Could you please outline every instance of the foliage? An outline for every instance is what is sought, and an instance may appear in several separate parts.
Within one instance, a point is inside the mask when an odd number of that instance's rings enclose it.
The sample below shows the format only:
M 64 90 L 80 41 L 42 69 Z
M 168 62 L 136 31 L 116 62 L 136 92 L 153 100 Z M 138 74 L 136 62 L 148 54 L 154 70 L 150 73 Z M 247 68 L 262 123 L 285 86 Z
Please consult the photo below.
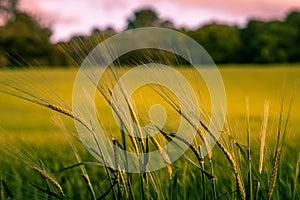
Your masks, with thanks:
M 170 28 L 174 28 L 174 26 L 172 22 L 168 20 L 161 20 L 156 12 L 150 8 L 143 8 L 145 9 L 141 9 L 134 12 L 133 16 L 128 19 L 127 20 L 127 30 L 136 28 L 145 27 L 159 27 Z
M 157 13 L 150 9 L 145 9 L 141 10 L 135 11 L 132 18 L 128 19 L 128 22 L 127 29 L 132 29 L 142 27 L 154 27 L 159 26 L 159 18 L 157 14 Z
M 245 27 L 241 27 L 215 23 L 206 24 L 194 30 L 189 30 L 182 28 L 177 29 L 170 20 L 161 19 L 157 13 L 150 8 L 136 10 L 127 20 L 127 25 L 126 30 L 130 29 L 149 26 L 154 27 L 163 27 L 177 30 L 188 35 L 200 43 L 208 52 L 216 63 L 277 63 L 300 62 L 300 12 L 296 10 L 289 12 L 283 20 L 264 21 L 255 19 L 250 19 Z M 0 15 L 6 19 L 6 24 L 0 28 L 0 66 L 17 66 L 40 65 L 48 66 L 55 65 L 67 65 L 78 63 L 100 42 L 107 38 L 117 33 L 110 26 L 103 30 L 94 27 L 90 35 L 75 35 L 68 41 L 52 44 L 50 40 L 51 34 L 51 29 L 44 26 L 34 17 L 17 9 L 17 1 L 2 0 L 0 3 Z M 135 58 L 129 60 L 126 58 L 134 56 L 139 60 L 145 62 L 151 60 L 157 60 L 164 64 L 169 63 L 173 64 L 179 62 L 183 64 L 188 64 L 188 62 L 170 53 L 164 52 L 164 58 L 157 58 L 157 51 L 149 50 L 131 53 L 116 61 L 122 64 L 131 64 L 137 62 Z M 152 37 L 151 32 L 148 37 Z M 90 41 L 94 41 L 92 46 Z
M 293 62 L 300 61 L 298 51 L 299 51 L 298 43 L 299 39 L 299 34 L 300 28 L 288 22 L 275 21 L 265 22 L 254 20 L 250 20 L 246 28 L 241 31 L 241 35 L 243 43 L 246 48 L 244 50 L 245 54 L 244 61 L 257 62 L 263 63 L 286 62 Z M 297 54 L 298 56 L 294 56 Z
M 7 66 L 19 66 L 40 65 L 66 65 L 67 63 L 66 56 L 59 52 L 55 47 L 50 41 L 50 37 L 52 33 L 50 29 L 41 25 L 37 20 L 28 14 L 23 12 L 18 11 L 14 11 L 14 17 L 8 20 L 5 26 L 0 29 L 0 67 Z
M 238 27 L 234 27 L 226 25 L 218 24 L 208 24 L 194 31 L 189 31 L 187 34 L 201 44 L 205 48 L 216 63 L 228 63 L 236 61 L 239 61 L 238 55 L 239 51 L 242 47 L 242 42 L 239 35 L 239 31 Z
M 242 28 L 241 27 L 215 23 L 206 24 L 194 30 L 180 29 L 176 29 L 171 21 L 160 19 L 156 12 L 148 8 L 136 11 L 128 20 L 127 29 L 151 26 L 152 27 L 162 27 L 174 29 L 188 35 L 202 45 L 208 52 L 216 63 L 277 63 L 300 62 L 300 29 L 299 25 L 300 17 L 300 12 L 296 11 L 292 11 L 288 13 L 285 19 L 281 21 L 264 21 L 253 19 L 249 20 L 246 26 Z M 122 58 L 127 61 L 125 64 L 131 64 L 136 62 L 134 56 L 145 62 L 150 59 L 158 61 L 164 64 L 170 62 L 172 64 L 179 62 L 183 64 L 188 64 L 188 62 L 181 59 L 172 54 L 164 53 L 164 59 L 157 59 L 157 52 L 147 49 L 147 50 L 126 55 Z M 92 37 L 95 39 L 95 33 L 90 36 L 81 36 L 81 45 L 72 49 L 70 53 L 75 58 L 74 50 L 79 51 L 86 48 L 85 41 Z M 103 35 L 106 39 L 107 33 L 99 31 L 98 38 L 98 43 L 104 38 L 99 35 Z M 67 44 L 71 43 L 78 40 L 73 37 Z M 134 58 L 128 63 L 128 59 L 123 58 Z M 150 32 L 148 37 L 152 37 Z

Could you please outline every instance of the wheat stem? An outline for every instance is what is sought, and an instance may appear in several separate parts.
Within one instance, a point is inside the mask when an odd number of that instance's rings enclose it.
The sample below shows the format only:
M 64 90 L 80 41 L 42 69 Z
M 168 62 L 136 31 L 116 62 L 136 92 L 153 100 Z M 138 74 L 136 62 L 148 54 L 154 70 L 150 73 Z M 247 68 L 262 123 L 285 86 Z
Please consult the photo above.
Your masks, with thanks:
M 51 183 L 56 187 L 63 197 L 65 197 L 65 195 L 62 188 L 58 182 L 49 174 L 45 171 L 37 167 L 32 168 L 43 177 Z
M 278 149 L 276 151 L 275 157 L 275 161 L 273 167 L 271 178 L 269 183 L 268 198 L 270 200 L 273 194 L 276 184 L 278 171 L 279 167 L 279 163 L 281 151 L 282 150 Z
M 294 179 L 294 187 L 293 191 L 292 200 L 294 200 L 296 198 L 297 188 L 298 182 L 300 163 L 300 152 L 298 155 L 298 160 L 296 165 L 296 169 Z
M 251 146 L 250 129 L 250 120 L 249 101 L 249 97 L 246 97 L 246 118 L 247 136 L 247 150 L 248 168 L 248 188 L 247 193 L 248 191 L 247 199 L 252 200 L 253 191 L 252 182 L 252 169 L 251 152 Z
M 170 179 L 172 179 L 172 174 L 173 174 L 172 172 L 171 161 L 169 157 L 165 151 L 163 149 L 158 142 L 154 137 L 150 137 L 150 138 L 154 145 L 159 151 L 161 156 L 162 156 L 163 159 L 166 164 L 166 166 Z

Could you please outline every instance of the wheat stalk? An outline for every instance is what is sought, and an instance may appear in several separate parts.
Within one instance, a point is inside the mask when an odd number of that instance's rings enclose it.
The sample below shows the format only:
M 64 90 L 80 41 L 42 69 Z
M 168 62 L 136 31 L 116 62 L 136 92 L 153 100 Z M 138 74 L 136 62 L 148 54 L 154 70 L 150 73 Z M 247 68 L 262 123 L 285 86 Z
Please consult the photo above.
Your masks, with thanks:
M 82 176 L 85 182 L 88 187 L 90 194 L 91 194 L 93 199 L 96 199 L 94 192 L 94 190 L 92 184 L 88 175 L 89 174 L 82 174 Z
M 261 131 L 260 138 L 261 136 L 260 145 L 260 154 L 258 170 L 259 174 L 262 174 L 263 164 L 264 161 L 265 145 L 266 134 L 268 121 L 269 111 L 269 101 L 265 100 L 264 108 L 263 119 L 262 125 L 261 127 Z M 257 185 L 255 199 L 259 198 L 258 197 L 259 190 L 260 190 L 261 183 L 258 179 Z
M 267 126 L 268 122 L 269 108 L 269 101 L 265 101 L 264 111 L 263 124 L 262 122 L 261 136 L 260 149 L 260 153 L 259 168 L 258 168 L 260 175 L 262 172 L 264 157 L 265 142 Z
M 65 195 L 62 188 L 58 182 L 49 174 L 45 171 L 37 167 L 33 167 L 33 169 L 43 177 L 49 181 L 51 184 L 52 182 L 52 185 L 56 187 L 63 197 L 65 197 Z
M 296 196 L 297 187 L 298 183 L 299 170 L 300 166 L 300 152 L 298 155 L 298 160 L 296 165 L 296 169 L 294 179 L 294 187 L 293 191 L 292 200 L 294 200 Z
M 169 157 L 165 151 L 163 149 L 158 142 L 154 137 L 150 137 L 151 140 L 155 146 L 159 151 L 163 159 L 166 164 L 166 166 L 170 179 L 172 179 L 172 174 L 173 174 L 171 165 L 171 161 Z
M 248 188 L 247 192 L 248 192 L 247 198 L 251 200 L 252 200 L 253 189 L 252 184 L 252 168 L 251 153 L 251 149 L 250 126 L 250 118 L 249 101 L 249 97 L 246 97 L 246 118 L 247 136 L 247 149 L 248 173 Z
M 279 166 L 280 155 L 281 151 L 279 147 L 276 151 L 275 158 L 275 160 L 272 172 L 271 178 L 269 182 L 268 197 L 268 199 L 271 199 L 273 193 L 276 185 L 277 177 Z
M 220 143 L 218 145 L 229 161 L 233 169 L 236 179 L 240 195 L 243 200 L 246 200 L 246 194 L 242 177 L 241 176 L 241 175 L 236 162 L 232 155 L 224 146 L 225 145 L 220 145 L 222 143 L 218 142 L 216 143 Z
M 209 134 L 219 147 L 225 155 L 226 157 L 229 161 L 233 169 L 236 179 L 239 191 L 242 199 L 245 200 L 246 198 L 246 194 L 243 181 L 237 165 L 235 160 L 230 152 L 214 135 L 204 123 L 202 120 L 196 122 L 193 118 L 185 113 L 181 112 L 180 106 L 172 99 L 170 99 L 170 97 L 163 94 L 157 90 L 155 90 L 161 97 L 165 99 L 167 103 L 177 111 L 197 132 L 205 144 L 207 142 L 206 138 L 203 134 L 200 128 L 201 127 Z
M 82 160 L 80 156 L 77 148 L 73 141 L 71 136 L 68 132 L 62 121 L 59 117 L 54 117 L 53 120 L 55 124 L 59 127 L 64 134 L 72 149 L 75 157 L 78 163 L 82 163 Z M 82 176 L 84 180 L 87 185 L 91 195 L 93 199 L 96 199 L 95 193 L 91 182 L 87 171 L 85 167 L 85 165 L 81 165 L 80 168 L 82 172 Z

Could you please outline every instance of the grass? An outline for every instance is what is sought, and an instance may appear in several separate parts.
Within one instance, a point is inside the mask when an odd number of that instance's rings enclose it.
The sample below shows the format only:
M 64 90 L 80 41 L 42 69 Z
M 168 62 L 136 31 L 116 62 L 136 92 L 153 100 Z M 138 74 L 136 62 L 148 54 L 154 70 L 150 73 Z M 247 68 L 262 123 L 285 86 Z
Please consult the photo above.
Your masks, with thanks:
M 112 171 L 96 165 L 96 160 L 90 156 L 79 142 L 71 140 L 73 135 L 68 137 L 69 130 L 62 131 L 53 124 L 52 114 L 49 110 L 7 95 L 0 93 L 0 123 L 1 131 L 0 135 L 6 146 L 0 150 L 3 159 L 0 160 L 2 186 L 0 191 L 3 198 L 11 195 L 15 198 L 27 196 L 38 198 L 50 196 L 61 198 L 69 198 L 104 197 L 147 199 L 176 199 L 211 199 L 215 197 L 227 199 L 237 198 L 269 198 L 263 194 L 269 192 L 269 197 L 274 199 L 289 198 L 298 199 L 299 195 L 295 189 L 299 181 L 295 175 L 299 174 L 299 163 L 297 155 L 299 151 L 300 127 L 300 108 L 297 104 L 300 100 L 300 94 L 296 92 L 294 96 L 294 104 L 290 113 L 291 122 L 285 131 L 286 110 L 289 104 L 288 100 L 300 71 L 300 67 L 278 66 L 266 67 L 246 66 L 228 66 L 220 69 L 226 87 L 228 124 L 224 136 L 220 141 L 219 148 L 215 147 L 211 155 L 198 163 L 194 155 L 201 152 L 197 149 L 197 144 L 193 144 L 194 151 L 189 150 L 186 155 L 166 169 L 144 174 L 129 174 L 118 171 Z M 76 69 L 44 69 L 36 74 L 31 70 L 17 70 L 12 73 L 20 79 L 30 76 L 30 82 L 36 83 L 46 77 L 42 83 L 52 87 L 67 103 L 71 103 L 72 89 L 73 83 L 76 73 Z M 152 103 L 162 102 L 161 98 L 155 92 L 151 93 L 151 98 L 147 102 L 138 99 L 146 89 L 149 93 L 150 88 L 143 88 L 137 91 L 135 105 L 137 107 L 135 115 L 141 123 L 145 123 L 149 120 L 147 112 Z M 118 132 L 115 124 L 111 122 L 112 115 L 108 113 L 109 105 L 103 103 L 102 97 L 97 97 L 98 107 L 105 115 L 102 119 L 106 130 L 113 133 Z M 159 149 L 167 162 L 168 158 L 161 149 L 160 145 L 163 145 L 165 138 L 154 138 L 144 141 L 150 149 Z M 201 81 L 191 82 L 194 88 L 200 87 L 203 103 L 206 107 L 210 105 L 208 95 L 204 85 Z M 175 112 L 171 113 L 170 119 L 167 123 L 168 131 L 165 136 L 172 137 L 172 131 L 180 116 Z M 194 73 L 189 68 L 180 68 L 181 73 L 193 80 Z M 72 121 L 66 119 L 63 124 L 72 130 Z M 245 97 L 249 97 L 249 115 L 246 115 L 247 109 Z M 283 111 L 281 113 L 282 95 L 286 98 Z M 281 147 L 282 137 L 287 134 L 285 145 Z M 122 136 L 115 135 L 115 142 L 122 141 Z M 233 141 L 237 141 L 243 151 L 238 150 Z M 42 88 L 46 95 L 52 94 L 48 89 Z M 56 184 L 49 184 L 49 178 L 54 178 Z M 245 161 L 242 153 L 249 151 Z M 260 134 L 265 134 L 266 140 L 261 140 Z M 37 173 L 30 169 L 39 169 L 42 173 Z M 121 145 L 125 148 L 130 138 Z M 269 102 L 269 109 L 265 104 L 266 98 Z M 60 99 L 49 96 L 55 101 L 60 101 Z M 212 174 L 214 178 L 210 180 L 208 174 Z M 19 142 L 21 137 L 26 143 Z M 280 113 L 284 114 L 280 121 Z M 77 163 L 76 167 L 68 167 Z M 140 144 L 137 140 L 137 149 Z M 0 76 L 7 72 L 3 71 Z M 252 173 L 248 173 L 250 168 Z

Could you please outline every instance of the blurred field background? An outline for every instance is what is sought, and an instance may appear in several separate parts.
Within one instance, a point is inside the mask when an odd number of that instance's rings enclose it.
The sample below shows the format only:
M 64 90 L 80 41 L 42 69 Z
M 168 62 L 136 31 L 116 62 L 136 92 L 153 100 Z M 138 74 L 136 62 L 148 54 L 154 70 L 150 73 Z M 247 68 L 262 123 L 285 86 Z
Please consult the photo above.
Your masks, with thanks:
M 225 85 L 227 98 L 227 114 L 229 123 L 232 129 L 232 133 L 241 143 L 246 145 L 246 122 L 245 118 L 246 108 L 245 97 L 248 96 L 250 101 L 250 124 L 253 156 L 258 154 L 263 109 L 265 100 L 270 100 L 270 113 L 266 144 L 270 149 L 274 149 L 276 138 L 276 132 L 282 98 L 285 97 L 285 108 L 290 104 L 289 100 L 295 87 L 299 87 L 299 82 L 295 85 L 300 73 L 300 65 L 272 65 L 268 66 L 248 65 L 239 66 L 235 65 L 224 65 L 219 67 Z M 52 173 L 76 163 L 72 150 L 61 131 L 53 122 L 53 112 L 47 109 L 1 93 L 0 98 L 0 114 L 1 140 L 14 149 L 25 149 L 32 154 L 37 153 L 39 157 Z M 23 163 L 22 157 L 13 157 L 13 152 L 7 155 L 7 148 L 3 146 L 0 151 L 1 157 L 1 178 L 6 181 L 15 197 L 21 197 L 34 194 L 40 196 L 39 192 L 31 193 L 32 188 L 31 183 L 40 183 L 36 173 Z M 26 69 L 20 69 L 13 72 L 23 77 L 30 76 L 33 83 L 42 83 L 51 88 L 68 103 L 71 104 L 72 98 L 72 89 L 77 70 L 73 68 L 65 69 L 59 68 L 51 69 L 46 68 L 38 70 Z M 285 177 L 281 184 L 290 184 L 297 160 L 296 152 L 299 152 L 300 130 L 300 108 L 298 104 L 300 97 L 299 88 L 294 94 L 291 112 L 291 122 L 288 128 L 288 134 L 283 154 L 281 174 Z M 197 169 L 185 163 L 188 161 L 178 161 L 174 166 L 182 166 L 178 170 L 182 189 L 179 193 L 181 198 L 188 198 L 188 191 L 196 189 L 201 184 L 197 180 Z M 55 173 L 71 196 L 84 198 L 86 194 L 85 186 L 82 182 L 79 171 L 75 173 L 77 169 L 72 169 L 63 173 Z M 220 187 L 219 194 L 225 193 L 234 188 L 234 182 L 227 183 L 232 180 L 229 173 L 222 173 L 224 166 L 230 167 L 225 158 L 216 147 L 214 151 L 215 170 L 218 178 L 217 183 Z M 103 192 L 107 189 L 105 175 L 100 173 L 103 169 L 91 165 L 90 171 L 98 190 Z M 188 78 L 195 81 L 192 85 L 202 84 L 200 79 L 195 78 L 192 68 L 179 68 L 178 70 Z M 80 151 L 87 162 L 94 160 L 84 148 L 78 143 Z M 168 183 L 164 168 L 156 173 L 160 174 L 162 186 Z M 209 106 L 209 96 L 202 94 L 203 103 Z M 66 125 L 71 130 L 75 130 L 71 120 L 66 120 Z M 107 123 L 111 132 L 117 131 L 113 124 Z M 110 112 L 110 109 L 101 108 L 101 102 L 99 102 L 99 111 Z M 137 101 L 137 107 L 144 107 L 145 101 Z M 1 74 L 7 73 L 3 69 Z M 105 113 L 99 113 L 105 116 Z

